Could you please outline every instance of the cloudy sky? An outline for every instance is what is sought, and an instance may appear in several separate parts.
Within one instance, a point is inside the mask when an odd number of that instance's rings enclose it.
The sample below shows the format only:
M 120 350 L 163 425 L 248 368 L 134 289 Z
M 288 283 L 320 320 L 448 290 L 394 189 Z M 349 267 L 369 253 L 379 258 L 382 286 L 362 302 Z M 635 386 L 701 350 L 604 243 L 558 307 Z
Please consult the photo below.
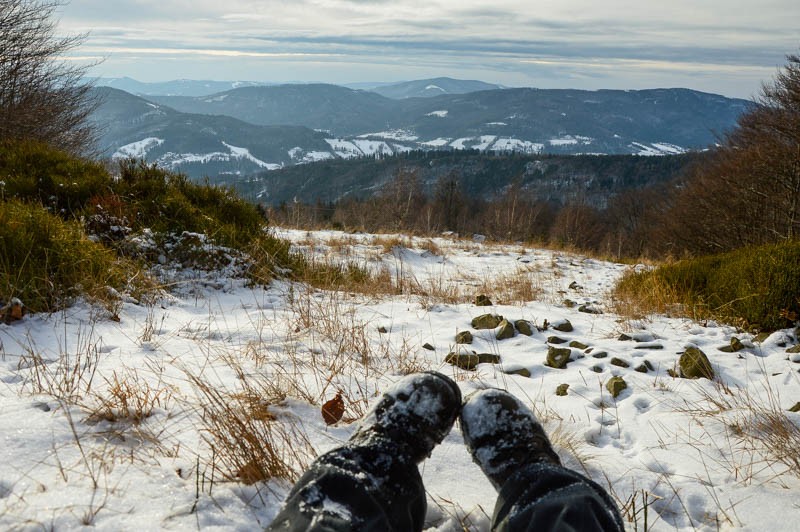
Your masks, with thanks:
M 72 0 L 60 10 L 62 30 L 90 33 L 83 46 L 73 53 L 77 60 L 100 58 L 104 61 L 91 72 L 98 76 L 128 76 L 144 81 L 163 81 L 178 78 L 283 82 L 290 81 L 321 81 L 337 83 L 409 80 L 443 76 L 541 88 L 621 88 L 684 87 L 747 98 L 758 92 L 760 81 L 769 79 L 784 62 L 786 53 L 800 53 L 800 1 L 796 0 L 636 0 L 238 0 Z

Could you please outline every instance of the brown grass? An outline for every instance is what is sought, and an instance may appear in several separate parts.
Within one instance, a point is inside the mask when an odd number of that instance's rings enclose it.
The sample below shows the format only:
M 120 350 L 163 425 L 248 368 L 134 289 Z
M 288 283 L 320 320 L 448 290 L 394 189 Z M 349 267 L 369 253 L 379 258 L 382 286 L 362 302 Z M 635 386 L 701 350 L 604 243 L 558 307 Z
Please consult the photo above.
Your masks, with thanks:
M 191 373 L 187 373 L 189 380 L 194 386 L 200 398 L 199 408 L 202 413 L 203 438 L 212 450 L 212 469 L 221 472 L 225 480 L 236 480 L 249 484 L 275 479 L 296 480 L 301 472 L 306 468 L 315 454 L 299 420 L 280 406 L 284 398 L 265 395 L 267 388 L 253 378 L 240 381 L 242 389 L 234 392 L 226 391 L 205 379 Z

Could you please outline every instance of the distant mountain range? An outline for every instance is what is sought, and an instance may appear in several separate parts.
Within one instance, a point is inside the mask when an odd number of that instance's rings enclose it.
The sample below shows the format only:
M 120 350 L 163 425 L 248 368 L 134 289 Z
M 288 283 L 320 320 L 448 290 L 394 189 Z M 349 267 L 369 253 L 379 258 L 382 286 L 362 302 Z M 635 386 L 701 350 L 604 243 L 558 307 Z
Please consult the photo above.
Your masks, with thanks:
M 177 96 L 204 96 L 242 87 L 269 85 L 271 83 L 248 81 L 229 81 L 195 80 L 182 79 L 163 82 L 141 82 L 129 77 L 122 77 L 118 78 L 100 78 L 91 81 L 96 87 L 109 87 L 125 91 L 135 95 L 146 96 L 156 95 Z
M 162 82 L 143 82 L 127 77 L 99 78 L 89 81 L 98 87 L 111 87 L 141 96 L 186 96 L 190 97 L 205 96 L 243 87 L 268 86 L 282 84 L 277 83 L 250 81 L 224 81 L 180 79 Z M 447 94 L 461 94 L 483 90 L 501 89 L 503 86 L 472 80 L 460 80 L 445 77 L 396 83 L 365 82 L 342 85 L 350 89 L 372 91 L 388 98 L 401 99 L 415 97 L 432 97 Z
M 705 149 L 731 128 L 752 102 L 684 89 L 659 89 L 632 91 L 608 90 L 592 91 L 494 88 L 460 93 L 471 88 L 496 87 L 481 82 L 437 79 L 380 86 L 368 91 L 324 84 L 302 84 L 267 86 L 245 86 L 201 96 L 150 95 L 143 98 L 111 88 L 95 88 L 104 102 L 92 118 L 103 128 L 101 151 L 108 156 L 138 156 L 192 176 L 239 175 L 319 160 L 389 155 L 416 150 L 477 150 L 481 151 L 568 154 L 666 154 Z

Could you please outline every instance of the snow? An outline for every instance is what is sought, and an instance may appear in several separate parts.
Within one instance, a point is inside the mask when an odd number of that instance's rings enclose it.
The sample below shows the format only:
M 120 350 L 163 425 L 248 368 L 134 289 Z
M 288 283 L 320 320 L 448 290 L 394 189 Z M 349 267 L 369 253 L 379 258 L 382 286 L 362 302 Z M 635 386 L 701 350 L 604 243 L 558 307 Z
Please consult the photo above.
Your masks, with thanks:
M 437 90 L 442 92 L 444 93 L 448 92 L 446 90 L 436 85 L 432 84 L 425 86 L 425 90 Z
M 540 143 L 535 143 L 523 140 L 510 138 L 499 138 L 492 147 L 492 150 L 497 151 L 517 151 L 525 153 L 539 153 L 544 149 L 544 145 Z
M 307 437 L 316 454 L 330 450 L 351 436 L 367 406 L 411 369 L 435 369 L 455 378 L 464 397 L 487 386 L 508 389 L 537 414 L 565 465 L 590 475 L 629 508 L 630 530 L 643 529 L 645 501 L 649 530 L 791 530 L 798 513 L 795 500 L 800 483 L 796 470 L 777 461 L 764 441 L 737 439 L 757 408 L 773 409 L 797 426 L 800 414 L 786 412 L 800 397 L 799 364 L 787 358 L 786 348 L 798 342 L 795 330 L 778 331 L 761 343 L 730 326 L 655 315 L 632 318 L 615 314 L 609 291 L 629 266 L 554 251 L 449 238 L 424 239 L 399 235 L 401 244 L 386 251 L 380 238 L 367 234 L 277 229 L 276 233 L 293 241 L 295 248 L 321 260 L 349 260 L 422 288 L 415 295 L 365 296 L 306 290 L 299 284 L 279 280 L 261 288 L 221 273 L 204 273 L 165 263 L 159 271 L 174 292 L 148 304 L 124 296 L 114 322 L 105 311 L 81 302 L 59 313 L 27 315 L 22 321 L 0 325 L 0 429 L 3 459 L 0 463 L 0 529 L 71 529 L 124 530 L 187 529 L 254 530 L 268 525 L 291 486 L 277 479 L 248 486 L 226 475 L 231 473 L 210 449 L 202 398 L 190 375 L 240 397 L 246 380 L 283 390 L 287 398 L 268 408 L 278 422 Z M 456 516 L 466 516 L 472 530 L 487 530 L 496 492 L 469 456 L 457 425 L 420 467 L 428 498 L 427 530 L 461 530 Z M 498 341 L 491 330 L 474 331 L 474 343 L 463 348 L 500 355 L 501 365 L 482 364 L 472 373 L 443 363 L 458 331 L 470 329 L 470 319 L 487 311 L 540 326 L 570 320 L 574 332 L 542 331 Z M 151 415 L 138 423 L 92 418 L 91 413 L 111 399 L 115 381 L 160 393 Z M 675 379 L 668 374 L 687 345 L 702 348 L 718 375 L 717 381 Z M 567 369 L 546 368 L 547 338 L 554 335 L 588 344 L 593 351 L 574 348 Z M 344 421 L 328 428 L 318 408 L 339 389 L 347 399 Z M 526 279 L 539 295 L 521 302 L 503 291 L 511 279 Z M 604 386 L 613 375 L 623 376 L 629 387 L 614 400 Z M 463 303 L 450 303 L 432 294 L 434 288 L 463 294 Z M 564 303 L 565 298 L 601 309 L 605 314 L 585 314 Z M 467 302 L 484 289 L 496 305 L 479 308 Z M 747 347 L 738 353 L 721 352 L 734 335 Z M 656 369 L 645 374 L 633 370 L 646 360 Z M 504 373 L 514 368 L 527 368 L 531 377 Z M 610 364 L 612 356 L 630 363 L 629 369 Z M 567 396 L 555 396 L 558 384 L 569 384 Z
M 363 139 L 373 137 L 392 140 L 403 141 L 414 141 L 419 138 L 411 131 L 400 129 L 396 129 L 394 130 L 363 134 L 358 136 L 358 138 Z
M 149 137 L 142 140 L 119 147 L 112 156 L 112 159 L 144 158 L 150 150 L 164 143 L 164 139 L 153 137 Z
M 324 139 L 330 145 L 336 155 L 341 158 L 352 158 L 365 155 L 353 142 L 342 139 L 331 139 Z
M 429 116 L 441 118 L 445 118 L 448 114 L 448 110 L 437 110 L 426 114 L 426 116 Z
M 265 162 L 253 156 L 248 149 L 234 146 L 223 142 L 221 143 L 228 148 L 234 158 L 241 159 L 245 159 L 250 161 L 263 168 L 269 169 L 270 170 L 280 168 L 280 165 Z
M 300 147 L 295 147 L 287 151 L 290 157 L 299 163 L 308 163 L 331 159 L 335 158 L 334 154 L 326 151 L 312 151 L 306 152 Z
M 570 138 L 551 139 L 547 142 L 554 146 L 575 145 L 579 142 L 576 139 L 569 137 Z
M 688 150 L 676 145 L 667 143 L 653 143 L 647 144 L 636 142 L 632 142 L 631 147 L 638 150 L 637 155 L 655 156 L 669 154 L 677 154 L 684 153 Z
M 441 147 L 445 146 L 450 143 L 451 139 L 447 138 L 439 138 L 419 143 L 426 146 L 437 147 Z
M 491 125 L 500 126 L 507 126 L 508 124 L 504 122 L 489 122 L 485 125 L 488 125 L 493 126 Z
M 182 153 L 168 152 L 158 158 L 156 162 L 159 166 L 170 168 L 176 168 L 183 164 L 207 164 L 211 162 L 226 162 L 234 160 L 246 160 L 251 162 L 262 168 L 269 170 L 280 169 L 282 165 L 273 163 L 269 163 L 259 159 L 252 155 L 248 149 L 231 145 L 223 141 L 222 145 L 228 148 L 229 152 L 212 152 L 200 154 L 192 153 Z
M 393 154 L 393 150 L 386 142 L 359 138 L 352 141 L 364 155 L 371 156 L 377 154 L 384 155 L 389 155 Z

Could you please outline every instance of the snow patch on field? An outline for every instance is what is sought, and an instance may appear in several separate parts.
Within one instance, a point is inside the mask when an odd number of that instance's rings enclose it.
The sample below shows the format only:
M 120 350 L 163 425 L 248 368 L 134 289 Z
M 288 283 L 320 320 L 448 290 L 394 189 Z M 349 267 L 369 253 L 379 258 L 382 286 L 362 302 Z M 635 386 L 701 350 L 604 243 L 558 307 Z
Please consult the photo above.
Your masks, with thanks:
M 221 142 L 230 151 L 226 152 L 220 151 L 200 154 L 194 153 L 184 153 L 168 152 L 159 157 L 156 161 L 156 164 L 162 167 L 174 169 L 182 165 L 189 164 L 207 164 L 215 162 L 248 161 L 260 168 L 271 170 L 280 169 L 282 165 L 273 163 L 269 163 L 257 158 L 250 153 L 249 149 L 235 146 Z
M 448 110 L 437 110 L 426 114 L 426 116 L 429 116 L 441 118 L 445 118 L 448 114 Z
M 544 149 L 544 145 L 540 143 L 536 143 L 524 140 L 509 138 L 499 138 L 492 147 L 492 150 L 497 151 L 517 151 L 525 153 L 539 153 Z
M 364 134 L 358 136 L 359 139 L 376 138 L 386 139 L 400 141 L 415 141 L 419 138 L 411 131 L 400 129 L 396 129 L 394 130 L 384 131 L 380 132 Z
M 636 155 L 654 156 L 685 153 L 687 150 L 679 146 L 667 143 L 650 143 L 648 144 L 636 142 L 632 142 L 631 147 L 638 150 Z
M 335 158 L 334 154 L 326 151 L 309 151 L 307 152 L 300 147 L 295 147 L 287 151 L 289 156 L 298 163 L 308 163 L 326 160 Z
M 379 155 L 391 155 L 394 153 L 391 147 L 386 142 L 359 138 L 352 141 L 364 155 L 371 156 L 378 154 Z
M 112 159 L 145 158 L 148 152 L 152 149 L 165 143 L 164 139 L 154 137 L 150 137 L 142 140 L 119 147 L 112 156 Z
M 590 137 L 581 136 L 577 135 L 566 135 L 559 138 L 550 139 L 548 142 L 551 146 L 562 146 L 582 144 L 583 145 L 587 145 L 592 143 L 594 139 Z
M 428 146 L 436 148 L 443 147 L 450 143 L 451 139 L 447 138 L 439 138 L 419 143 L 424 146 Z

